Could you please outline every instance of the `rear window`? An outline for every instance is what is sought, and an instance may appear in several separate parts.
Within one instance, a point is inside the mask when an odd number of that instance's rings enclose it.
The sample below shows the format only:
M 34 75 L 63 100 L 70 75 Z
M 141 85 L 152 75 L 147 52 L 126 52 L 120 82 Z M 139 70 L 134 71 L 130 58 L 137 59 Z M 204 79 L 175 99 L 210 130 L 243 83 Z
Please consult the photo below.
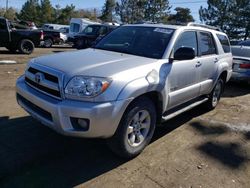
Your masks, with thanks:
M 225 53 L 230 53 L 231 51 L 230 44 L 228 38 L 224 35 L 217 34 L 217 36 L 220 42 Z
M 200 32 L 199 37 L 200 51 L 201 55 L 205 55 L 216 54 L 216 49 L 213 38 L 211 33 L 205 32 Z

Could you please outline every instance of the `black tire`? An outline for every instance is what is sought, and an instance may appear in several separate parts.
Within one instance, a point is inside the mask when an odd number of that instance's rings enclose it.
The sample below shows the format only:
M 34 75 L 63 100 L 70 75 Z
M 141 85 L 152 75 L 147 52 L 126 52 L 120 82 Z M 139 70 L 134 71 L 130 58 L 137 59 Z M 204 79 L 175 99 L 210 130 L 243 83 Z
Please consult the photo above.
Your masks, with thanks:
M 154 103 L 148 98 L 146 97 L 141 97 L 132 102 L 132 103 L 126 110 L 121 120 L 114 136 L 111 138 L 107 140 L 108 145 L 112 151 L 120 157 L 129 159 L 135 157 L 140 154 L 147 145 L 148 145 L 151 140 L 155 130 L 156 120 L 156 112 Z M 132 132 L 132 133 L 129 133 L 128 129 L 132 127 L 131 124 L 135 125 L 134 119 L 133 118 L 137 115 L 135 114 L 144 113 L 148 113 L 147 120 L 146 124 L 150 124 L 145 129 L 141 128 L 138 132 L 140 131 L 140 135 L 143 135 L 143 131 L 146 131 L 145 135 L 142 140 L 135 136 L 135 127 Z M 129 144 L 131 138 L 129 138 L 131 134 L 133 134 L 134 138 L 134 144 L 138 144 L 139 145 L 132 146 L 130 142 Z M 141 122 L 141 118 L 138 114 L 138 122 L 139 120 L 141 125 L 143 120 Z M 138 140 L 140 144 L 136 143 Z
M 53 43 L 52 39 L 48 38 L 46 38 L 45 37 L 43 46 L 46 48 L 51 48 L 53 44 Z
M 75 43 L 75 44 L 76 49 L 80 50 L 78 49 L 83 49 L 84 43 L 85 42 L 81 39 L 77 39 Z
M 34 50 L 35 47 L 33 42 L 31 40 L 27 39 L 24 39 L 20 41 L 18 47 L 19 52 L 23 54 L 31 54 Z
M 209 95 L 209 100 L 204 104 L 205 106 L 208 110 L 212 110 L 216 107 L 220 100 L 222 94 L 224 90 L 225 83 L 223 79 L 219 78 L 212 91 Z M 219 90 L 218 88 L 219 86 Z

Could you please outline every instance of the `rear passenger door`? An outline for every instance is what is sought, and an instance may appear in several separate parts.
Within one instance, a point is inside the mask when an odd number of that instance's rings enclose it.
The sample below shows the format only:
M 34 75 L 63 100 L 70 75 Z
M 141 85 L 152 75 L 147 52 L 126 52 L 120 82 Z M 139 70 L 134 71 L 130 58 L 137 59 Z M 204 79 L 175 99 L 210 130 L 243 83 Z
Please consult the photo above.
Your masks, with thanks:
M 168 76 L 168 80 L 169 90 L 170 88 L 168 99 L 169 99 L 168 104 L 168 109 L 169 109 L 186 102 L 192 99 L 197 97 L 199 94 L 200 87 L 199 78 L 199 69 L 197 69 L 197 57 L 198 53 L 197 42 L 197 35 L 196 31 L 187 30 L 187 31 L 182 32 L 177 39 L 174 45 L 172 54 L 173 53 L 182 47 L 186 47 L 193 48 L 195 51 L 196 58 L 195 58 L 191 60 L 174 60 L 171 65 L 171 69 Z
M 200 91 L 200 95 L 207 94 L 210 92 L 213 86 L 213 81 L 215 78 L 217 69 L 218 59 L 217 49 L 215 43 L 213 36 L 210 32 L 199 31 L 198 34 L 198 52 L 199 56 L 198 61 L 198 68 L 200 69 L 199 74 L 199 79 L 201 86 Z

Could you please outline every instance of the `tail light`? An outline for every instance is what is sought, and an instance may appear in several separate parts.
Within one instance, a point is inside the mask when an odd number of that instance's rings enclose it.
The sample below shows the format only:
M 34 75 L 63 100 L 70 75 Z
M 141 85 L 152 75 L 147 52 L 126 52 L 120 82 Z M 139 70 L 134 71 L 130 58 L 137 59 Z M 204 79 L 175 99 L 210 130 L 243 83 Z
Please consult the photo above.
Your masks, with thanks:
M 44 38 L 44 34 L 42 30 L 41 33 L 40 40 L 43 40 Z
M 241 64 L 240 63 L 239 68 L 244 69 L 250 69 L 250 63 L 245 63 L 247 64 Z

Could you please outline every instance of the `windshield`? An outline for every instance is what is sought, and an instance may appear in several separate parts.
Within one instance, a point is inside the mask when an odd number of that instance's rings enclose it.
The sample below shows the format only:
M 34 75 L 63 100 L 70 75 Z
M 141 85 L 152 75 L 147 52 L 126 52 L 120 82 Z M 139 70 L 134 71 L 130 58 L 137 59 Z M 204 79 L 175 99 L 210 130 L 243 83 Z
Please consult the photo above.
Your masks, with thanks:
M 96 35 L 98 32 L 100 28 L 100 26 L 95 26 L 91 25 L 93 26 L 88 26 L 84 29 L 82 33 L 84 34 L 91 35 Z
M 158 59 L 161 59 L 163 55 L 171 37 L 174 31 L 173 29 L 165 28 L 152 27 L 130 26 L 125 26 L 118 28 L 104 38 L 98 43 L 96 44 L 95 48 L 105 50 L 118 52 L 141 56 Z

